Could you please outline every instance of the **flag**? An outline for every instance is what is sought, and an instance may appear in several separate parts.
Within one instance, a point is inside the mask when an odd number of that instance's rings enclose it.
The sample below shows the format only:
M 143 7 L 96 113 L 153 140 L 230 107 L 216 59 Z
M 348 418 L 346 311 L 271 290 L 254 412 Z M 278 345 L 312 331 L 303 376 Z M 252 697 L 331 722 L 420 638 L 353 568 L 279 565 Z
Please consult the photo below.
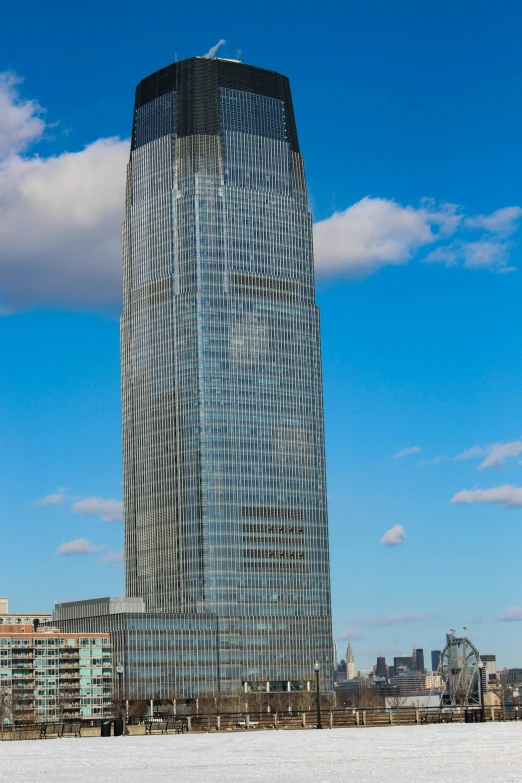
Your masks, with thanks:
M 469 627 L 464 627 L 463 630 L 465 631 L 469 631 Z
M 450 629 L 450 633 L 456 633 L 455 629 Z

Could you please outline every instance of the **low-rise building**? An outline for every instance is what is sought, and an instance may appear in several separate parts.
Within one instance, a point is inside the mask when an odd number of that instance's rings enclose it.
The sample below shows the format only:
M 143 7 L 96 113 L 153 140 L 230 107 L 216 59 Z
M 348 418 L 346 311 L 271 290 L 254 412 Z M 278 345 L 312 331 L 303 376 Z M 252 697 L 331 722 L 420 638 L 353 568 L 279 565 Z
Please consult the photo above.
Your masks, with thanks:
M 407 707 L 420 709 L 421 708 L 435 708 L 440 706 L 442 693 L 435 691 L 431 692 L 423 691 L 418 691 L 405 694 L 400 694 L 401 697 L 399 702 L 396 695 L 386 696 L 385 701 L 386 708 Z
M 426 690 L 440 690 L 442 687 L 442 680 L 441 676 L 435 673 L 429 673 L 425 675 L 425 686 Z
M 1 719 L 8 723 L 15 721 L 28 721 L 67 720 L 94 717 L 110 716 L 113 696 L 111 643 L 109 633 L 61 633 L 59 629 L 51 627 L 35 628 L 32 624 L 0 625 L 0 691 L 7 695 Z
M 52 616 L 50 613 L 34 612 L 9 612 L 9 605 L 7 597 L 0 597 L 0 625 L 18 625 L 29 624 L 29 623 L 38 625 L 50 621 Z
M 506 681 L 508 685 L 518 686 L 522 685 L 522 668 L 511 668 L 513 669 L 508 669 L 507 674 Z
M 389 680 L 393 687 L 398 689 L 401 694 L 405 695 L 412 692 L 425 691 L 426 689 L 426 675 L 424 675 L 419 672 L 411 672 L 406 670 L 402 670 Z

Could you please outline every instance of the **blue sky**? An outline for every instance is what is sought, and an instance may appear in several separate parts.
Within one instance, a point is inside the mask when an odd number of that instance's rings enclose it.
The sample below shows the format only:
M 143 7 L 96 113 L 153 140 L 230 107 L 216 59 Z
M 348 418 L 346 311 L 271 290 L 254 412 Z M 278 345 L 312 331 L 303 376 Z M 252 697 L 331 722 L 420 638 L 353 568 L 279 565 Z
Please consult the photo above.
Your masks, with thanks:
M 194 7 L 152 0 L 148 5 L 116 2 L 79 7 L 60 1 L 47 6 L 32 1 L 3 10 L 0 93 L 0 334 L 2 350 L 0 410 L 0 494 L 2 555 L 0 594 L 10 595 L 13 609 L 47 609 L 55 601 L 123 593 L 118 325 L 120 278 L 119 229 L 134 87 L 140 78 L 175 59 L 205 53 L 222 38 L 219 54 L 284 72 L 290 77 L 316 232 L 317 297 L 322 317 L 334 628 L 341 652 L 350 634 L 359 668 L 367 668 L 378 654 L 402 654 L 416 644 L 428 651 L 442 646 L 446 629 L 467 626 L 481 652 L 496 653 L 500 666 L 522 666 L 522 600 L 518 580 L 521 545 L 522 455 L 520 302 L 521 274 L 522 67 L 518 51 L 522 7 L 512 2 L 331 2 L 317 6 L 282 2 L 259 5 L 199 3 Z

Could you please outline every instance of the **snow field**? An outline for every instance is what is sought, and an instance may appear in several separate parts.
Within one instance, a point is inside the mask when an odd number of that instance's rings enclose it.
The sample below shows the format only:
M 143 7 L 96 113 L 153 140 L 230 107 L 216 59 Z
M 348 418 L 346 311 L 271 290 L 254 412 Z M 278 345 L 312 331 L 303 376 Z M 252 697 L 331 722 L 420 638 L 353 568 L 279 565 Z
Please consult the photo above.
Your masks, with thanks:
M 0 743 L 0 781 L 7 783 L 177 783 L 256 783 L 263 780 L 272 783 L 439 783 L 522 783 L 522 722 L 506 724 L 470 724 L 297 731 L 268 731 L 236 733 L 130 737 L 49 739 Z

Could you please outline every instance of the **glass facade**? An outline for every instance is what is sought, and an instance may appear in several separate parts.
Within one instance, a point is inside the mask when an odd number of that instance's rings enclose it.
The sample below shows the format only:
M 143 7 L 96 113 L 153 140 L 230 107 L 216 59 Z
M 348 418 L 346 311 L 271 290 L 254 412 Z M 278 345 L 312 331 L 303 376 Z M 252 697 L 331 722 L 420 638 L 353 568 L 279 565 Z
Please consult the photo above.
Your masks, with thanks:
M 145 598 L 147 612 L 213 618 L 215 639 L 203 655 L 205 689 L 233 690 L 246 680 L 309 680 L 314 659 L 322 662 L 326 686 L 332 682 L 332 650 L 319 313 L 315 304 L 312 229 L 288 80 L 275 72 L 217 59 L 193 58 L 165 68 L 141 82 L 137 90 L 124 227 L 124 310 L 121 321 L 125 516 L 126 594 Z

